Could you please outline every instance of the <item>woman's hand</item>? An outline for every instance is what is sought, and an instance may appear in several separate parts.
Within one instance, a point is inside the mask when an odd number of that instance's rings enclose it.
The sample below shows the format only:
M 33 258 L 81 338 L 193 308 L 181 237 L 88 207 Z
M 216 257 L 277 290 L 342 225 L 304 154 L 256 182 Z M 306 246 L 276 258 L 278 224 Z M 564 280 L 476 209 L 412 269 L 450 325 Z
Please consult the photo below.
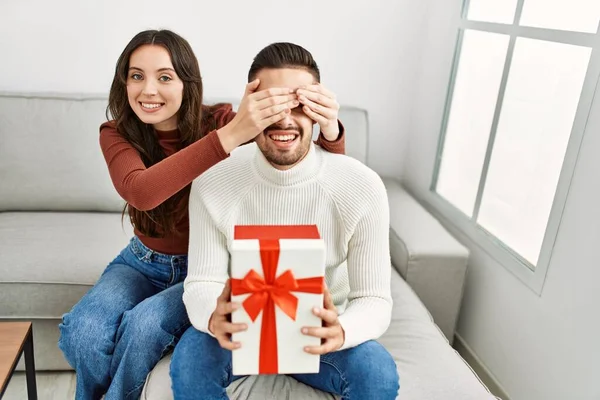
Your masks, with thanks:
M 264 131 L 265 128 L 282 120 L 291 112 L 291 110 L 299 105 L 296 94 L 288 88 L 272 88 L 256 92 L 260 82 L 257 78 L 248 84 L 247 84 L 245 92 L 235 117 L 231 122 L 217 132 L 225 151 L 229 153 L 239 146 L 254 139 L 259 134 Z
M 321 84 L 305 86 L 298 88 L 296 92 L 299 102 L 303 105 L 302 109 L 306 115 L 319 124 L 321 132 L 327 141 L 335 141 L 339 135 L 338 114 L 340 106 L 336 99 L 335 95 Z

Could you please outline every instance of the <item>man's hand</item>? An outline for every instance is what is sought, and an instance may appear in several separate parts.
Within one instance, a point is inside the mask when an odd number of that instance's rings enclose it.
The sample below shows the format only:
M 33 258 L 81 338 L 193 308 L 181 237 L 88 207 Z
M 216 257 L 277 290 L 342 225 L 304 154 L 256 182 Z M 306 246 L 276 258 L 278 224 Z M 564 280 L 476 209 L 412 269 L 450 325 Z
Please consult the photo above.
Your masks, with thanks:
M 334 141 L 338 138 L 339 133 L 338 116 L 338 112 L 340 107 L 337 101 L 335 95 L 321 84 L 311 85 L 298 88 L 296 92 L 299 101 L 303 106 L 304 113 L 319 124 L 321 131 L 327 140 Z
M 313 313 L 321 318 L 324 322 L 322 327 L 306 327 L 302 328 L 302 334 L 318 337 L 322 339 L 322 344 L 319 346 L 308 346 L 304 349 L 307 353 L 314 354 L 326 354 L 337 350 L 343 346 L 345 340 L 344 331 L 338 320 L 338 315 L 330 293 L 326 288 L 324 294 L 324 309 L 313 309 Z
M 261 82 L 257 79 L 247 84 L 247 85 L 236 115 L 231 122 L 224 127 L 218 130 L 218 135 L 225 151 L 229 153 L 238 146 L 243 144 L 252 140 L 266 128 L 284 119 L 291 111 L 291 110 L 299 105 L 296 94 L 290 88 L 272 88 L 256 92 L 256 90 Z
M 221 294 L 217 300 L 217 305 L 215 310 L 211 315 L 208 326 L 210 331 L 216 338 L 223 349 L 234 350 L 241 347 L 240 342 L 231 342 L 231 334 L 247 330 L 247 325 L 242 323 L 231 323 L 229 317 L 231 313 L 240 307 L 240 303 L 233 303 L 229 301 L 231 292 L 230 281 L 228 280 Z

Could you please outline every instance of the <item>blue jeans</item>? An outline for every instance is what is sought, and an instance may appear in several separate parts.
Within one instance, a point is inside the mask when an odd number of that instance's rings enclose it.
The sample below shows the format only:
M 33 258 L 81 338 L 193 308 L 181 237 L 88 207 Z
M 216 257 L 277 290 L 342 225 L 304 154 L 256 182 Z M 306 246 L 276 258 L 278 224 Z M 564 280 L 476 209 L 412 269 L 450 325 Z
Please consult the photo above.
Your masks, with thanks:
M 165 354 L 172 350 L 181 335 L 190 325 L 182 299 L 183 291 L 183 281 L 187 274 L 187 255 L 172 256 L 155 252 L 143 245 L 136 236 L 129 244 L 107 267 L 98 281 L 68 313 L 64 315 L 60 326 L 60 337 L 58 345 L 67 360 L 76 372 L 76 399 L 100 399 L 104 393 L 106 400 L 121 399 L 138 399 L 148 374 Z
M 368 341 L 356 347 L 322 355 L 320 365 L 320 372 L 315 374 L 293 374 L 289 376 L 303 383 L 326 392 L 341 395 L 344 400 L 389 400 L 396 399 L 399 389 L 399 378 L 394 360 L 384 347 L 374 341 Z M 175 400 L 197 399 L 200 392 L 203 400 L 218 400 L 227 399 L 226 389 L 231 382 L 242 377 L 232 375 L 231 351 L 221 348 L 216 338 L 190 327 L 183 335 L 172 356 L 170 372 Z

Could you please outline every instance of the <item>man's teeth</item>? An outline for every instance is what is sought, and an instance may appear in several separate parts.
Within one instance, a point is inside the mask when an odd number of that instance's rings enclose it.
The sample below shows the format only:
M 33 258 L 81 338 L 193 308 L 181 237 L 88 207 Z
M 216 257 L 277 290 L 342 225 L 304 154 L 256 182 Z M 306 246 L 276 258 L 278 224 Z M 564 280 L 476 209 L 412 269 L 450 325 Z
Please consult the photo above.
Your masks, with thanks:
M 277 141 L 290 141 L 295 139 L 295 135 L 270 135 L 271 139 Z
M 162 106 L 162 104 L 155 104 L 141 103 L 144 108 L 146 108 L 153 109 L 158 108 Z

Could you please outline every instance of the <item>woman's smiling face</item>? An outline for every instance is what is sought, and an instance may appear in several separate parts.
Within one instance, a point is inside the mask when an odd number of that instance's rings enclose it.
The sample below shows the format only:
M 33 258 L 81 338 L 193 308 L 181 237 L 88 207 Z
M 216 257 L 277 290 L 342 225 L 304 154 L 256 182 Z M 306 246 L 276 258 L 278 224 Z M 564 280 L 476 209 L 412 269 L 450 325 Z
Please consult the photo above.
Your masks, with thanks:
M 169 52 L 161 45 L 142 45 L 131 54 L 127 79 L 127 91 L 129 104 L 140 120 L 145 123 L 154 125 L 155 129 L 163 131 L 177 129 L 177 114 L 181 105 L 183 96 L 183 82 L 177 75 L 173 66 Z

